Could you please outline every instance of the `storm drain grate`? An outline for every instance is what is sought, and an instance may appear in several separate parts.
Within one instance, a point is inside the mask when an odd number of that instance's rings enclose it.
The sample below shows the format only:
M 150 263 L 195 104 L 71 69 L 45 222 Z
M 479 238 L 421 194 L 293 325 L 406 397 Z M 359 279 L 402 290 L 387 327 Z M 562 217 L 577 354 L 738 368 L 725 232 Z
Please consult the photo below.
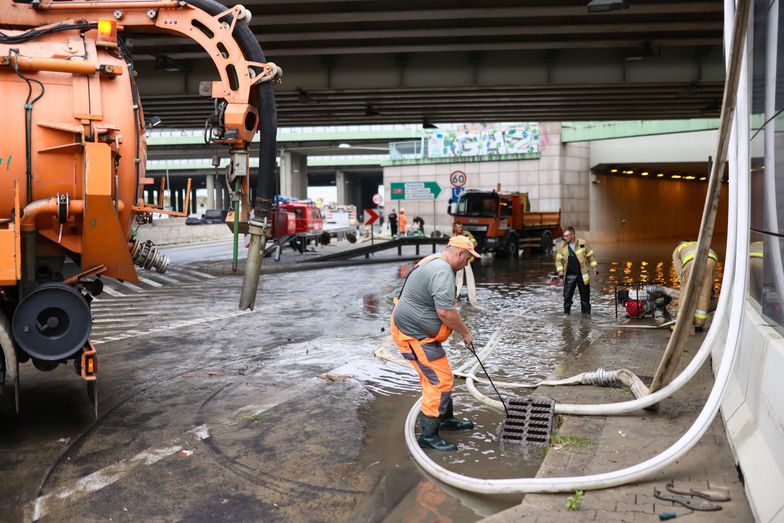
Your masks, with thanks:
M 503 426 L 501 440 L 512 443 L 519 443 L 534 447 L 545 447 L 549 445 L 553 424 L 554 408 L 555 402 L 548 398 L 532 398 L 515 398 L 507 403 L 508 413 Z

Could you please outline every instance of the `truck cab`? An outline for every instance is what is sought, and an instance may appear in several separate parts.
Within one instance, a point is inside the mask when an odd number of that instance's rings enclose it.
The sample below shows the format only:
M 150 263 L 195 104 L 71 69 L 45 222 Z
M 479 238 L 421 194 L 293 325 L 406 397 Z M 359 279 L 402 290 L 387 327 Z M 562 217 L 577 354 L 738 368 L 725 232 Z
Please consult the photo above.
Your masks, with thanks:
M 478 243 L 478 247 L 483 251 L 517 256 L 522 245 L 547 250 L 552 247 L 552 238 L 561 234 L 560 219 L 560 212 L 530 212 L 530 204 L 526 193 L 520 192 L 501 193 L 496 191 L 485 191 L 469 190 L 461 194 L 456 204 L 450 204 L 449 212 L 454 218 L 454 222 L 462 222 L 464 230 L 471 231 Z
M 278 206 L 279 210 L 294 213 L 296 217 L 296 233 L 322 233 L 324 221 L 319 208 L 314 202 L 308 201 L 298 201 L 290 200 L 281 202 Z

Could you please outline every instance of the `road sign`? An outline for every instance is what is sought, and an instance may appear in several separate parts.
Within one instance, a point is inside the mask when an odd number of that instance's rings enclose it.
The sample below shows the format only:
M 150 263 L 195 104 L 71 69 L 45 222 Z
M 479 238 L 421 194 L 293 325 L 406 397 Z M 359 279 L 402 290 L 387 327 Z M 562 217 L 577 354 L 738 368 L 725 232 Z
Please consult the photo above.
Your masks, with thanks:
M 383 196 L 382 198 L 381 194 L 374 194 L 372 197 L 372 201 L 375 205 L 379 205 L 379 206 L 383 204 Z
M 441 192 L 440 186 L 435 182 L 397 182 L 391 184 L 391 200 L 435 200 Z
M 460 170 L 455 170 L 450 175 L 450 182 L 452 186 L 456 188 L 460 188 L 464 187 L 467 182 L 467 176 L 464 172 Z
M 450 202 L 457 202 L 461 193 L 464 191 L 464 187 L 453 187 L 451 190 L 451 195 Z
M 378 220 L 379 216 L 375 210 L 367 207 L 364 211 L 364 225 L 367 226 L 374 224 Z

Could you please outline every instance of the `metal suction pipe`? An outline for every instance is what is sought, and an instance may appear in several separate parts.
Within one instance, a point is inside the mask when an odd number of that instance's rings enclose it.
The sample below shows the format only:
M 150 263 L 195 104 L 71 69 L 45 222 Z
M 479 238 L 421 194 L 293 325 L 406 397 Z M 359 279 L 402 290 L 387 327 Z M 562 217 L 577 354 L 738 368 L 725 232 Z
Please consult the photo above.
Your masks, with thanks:
M 240 310 L 253 310 L 255 304 L 261 269 L 263 253 L 266 243 L 266 223 L 263 225 L 255 225 L 251 221 L 248 231 L 251 237 L 247 256 L 239 307 Z

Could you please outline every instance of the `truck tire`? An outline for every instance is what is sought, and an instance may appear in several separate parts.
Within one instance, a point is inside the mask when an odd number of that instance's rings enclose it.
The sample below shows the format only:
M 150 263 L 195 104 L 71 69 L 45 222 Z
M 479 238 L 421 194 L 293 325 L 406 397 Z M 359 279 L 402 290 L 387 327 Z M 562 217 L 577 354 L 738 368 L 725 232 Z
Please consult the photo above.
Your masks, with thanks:
M 519 252 L 518 245 L 518 241 L 517 237 L 515 233 L 510 233 L 506 238 L 506 240 L 503 244 L 502 248 L 498 251 L 498 255 L 504 257 L 512 257 L 517 256 Z
M 540 249 L 541 247 L 542 252 L 546 253 L 550 252 L 553 246 L 553 240 L 551 232 L 547 230 L 542 233 L 541 240 Z
M 513 233 L 510 237 L 507 243 L 507 249 L 510 255 L 515 258 L 519 258 L 519 241 L 517 235 Z

